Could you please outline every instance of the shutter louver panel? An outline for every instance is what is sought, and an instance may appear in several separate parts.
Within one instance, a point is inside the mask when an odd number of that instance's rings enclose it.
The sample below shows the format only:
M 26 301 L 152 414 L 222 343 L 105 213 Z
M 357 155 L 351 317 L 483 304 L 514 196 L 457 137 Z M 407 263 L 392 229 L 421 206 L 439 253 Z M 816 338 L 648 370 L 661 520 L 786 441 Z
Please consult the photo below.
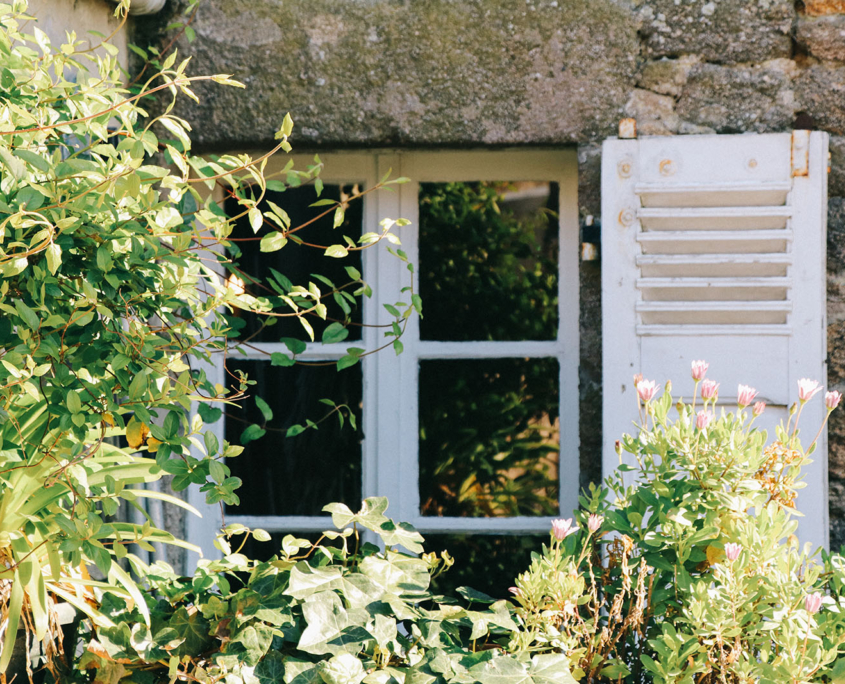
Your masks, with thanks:
M 827 134 L 802 131 L 793 134 L 655 137 L 605 141 L 602 166 L 602 235 L 604 382 L 604 471 L 619 464 L 613 444 L 637 416 L 633 377 L 637 373 L 662 383 L 670 377 L 675 384 L 674 393 L 688 400 L 694 387 L 688 371 L 692 360 L 705 358 L 711 365 L 709 376 L 721 383 L 719 403 L 734 411 L 737 383 L 753 383 L 769 406 L 761 426 L 770 429 L 787 414 L 789 402 L 796 398 L 796 379 L 808 376 L 825 382 L 825 243 Z M 802 524 L 803 539 L 825 544 L 827 537 L 826 461 L 826 444 L 821 445 L 806 488 L 799 494 L 799 507 L 814 517 L 813 525 Z M 807 426 L 824 415 L 819 402 L 812 417 L 801 418 Z

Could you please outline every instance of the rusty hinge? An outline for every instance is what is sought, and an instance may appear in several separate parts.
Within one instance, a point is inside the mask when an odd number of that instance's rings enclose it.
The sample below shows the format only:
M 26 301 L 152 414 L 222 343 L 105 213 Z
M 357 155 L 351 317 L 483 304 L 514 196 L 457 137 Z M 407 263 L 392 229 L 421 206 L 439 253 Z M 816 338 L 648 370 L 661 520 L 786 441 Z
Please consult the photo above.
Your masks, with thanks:
M 791 149 L 791 165 L 793 177 L 809 175 L 809 162 L 810 130 L 795 130 L 792 132 Z

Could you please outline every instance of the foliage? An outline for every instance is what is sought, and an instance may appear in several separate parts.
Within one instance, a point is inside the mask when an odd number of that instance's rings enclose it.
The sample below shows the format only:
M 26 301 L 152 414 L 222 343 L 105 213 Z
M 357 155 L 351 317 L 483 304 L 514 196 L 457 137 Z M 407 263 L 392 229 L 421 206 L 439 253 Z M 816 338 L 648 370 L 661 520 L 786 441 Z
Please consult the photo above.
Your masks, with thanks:
M 750 399 L 734 412 L 715 416 L 715 395 L 697 413 L 694 405 L 675 404 L 668 390 L 656 399 L 656 386 L 640 379 L 641 421 L 639 433 L 622 438 L 618 452 L 630 455 L 604 485 L 583 498 L 579 526 L 563 526 L 515 583 L 519 627 L 510 645 L 516 653 L 566 652 L 572 660 L 573 674 L 578 681 L 672 682 L 711 683 L 841 681 L 845 652 L 845 601 L 842 557 L 825 555 L 819 565 L 809 547 L 800 548 L 797 542 L 794 497 L 815 442 L 805 451 L 798 440 L 797 426 L 802 408 L 811 397 L 802 392 L 786 426 L 778 427 L 774 442 L 766 446 L 766 433 L 752 426 L 765 407 L 761 402 L 749 410 Z M 834 391 L 826 399 L 828 414 L 840 399 Z M 745 396 L 753 399 L 754 389 L 746 388 Z
M 65 680 L 86 680 L 88 671 L 94 669 L 96 681 L 147 684 L 179 680 L 302 684 L 397 684 L 401 682 L 498 682 L 502 684 L 570 684 L 566 657 L 560 654 L 507 656 L 494 643 L 515 628 L 507 601 L 495 601 L 470 590 L 463 590 L 469 608 L 430 594 L 430 577 L 448 566 L 448 560 L 429 553 L 418 557 L 399 552 L 395 547 L 402 546 L 415 553 L 423 552 L 421 536 L 410 526 L 386 518 L 387 499 L 372 498 L 355 514 L 341 503 L 327 506 L 337 530 L 324 532 L 325 543 L 312 544 L 289 535 L 284 540 L 281 555 L 263 563 L 250 561 L 235 551 L 218 561 L 203 561 L 193 578 L 178 578 L 161 562 L 151 568 L 150 582 L 159 600 L 146 597 L 152 623 L 145 625 L 138 607 L 116 597 L 103 604 L 116 627 L 95 629 L 76 665 L 75 675 L 65 674 Z M 361 529 L 376 534 L 386 550 L 360 539 Z M 244 528 L 230 526 L 228 534 L 240 534 Z M 257 538 L 267 534 L 254 529 Z
M 202 423 L 215 412 L 210 403 L 242 399 L 250 381 L 242 376 L 234 394 L 208 381 L 200 364 L 223 358 L 229 326 L 224 311 L 233 307 L 271 317 L 294 317 L 314 337 L 309 317 L 325 318 L 324 300 L 342 291 L 354 300 L 370 291 L 356 271 L 349 272 L 349 282 L 337 285 L 326 279 L 293 284 L 281 274 L 265 286 L 276 298 L 259 297 L 224 280 L 226 269 L 237 268 L 224 255 L 234 220 L 246 215 L 263 252 L 276 251 L 300 238 L 301 226 L 291 226 L 282 207 L 258 208 L 265 192 L 310 182 L 320 197 L 320 159 L 301 172 L 288 165 L 277 175 L 263 173 L 271 154 L 288 150 L 293 123 L 287 115 L 277 133 L 278 147 L 255 160 L 245 155 L 204 158 L 190 154 L 189 124 L 170 113 L 177 94 L 195 98 L 191 83 L 204 80 L 242 88 L 226 75 L 186 76 L 188 59 L 177 63 L 177 53 L 155 55 L 159 68 L 126 91 L 115 45 L 107 41 L 86 50 L 74 32 L 56 49 L 26 14 L 26 0 L 0 4 L 0 88 L 0 166 L 0 439 L 0 632 L 4 632 L 0 672 L 7 666 L 20 620 L 41 640 L 55 628 L 48 607 L 58 595 L 105 627 L 113 622 L 98 606 L 102 590 L 136 603 L 145 626 L 152 618 L 127 568 L 143 575 L 147 570 L 130 545 L 151 549 L 150 542 L 183 543 L 153 526 L 114 522 L 119 506 L 162 495 L 135 487 L 170 474 L 174 491 L 198 484 L 210 503 L 235 502 L 238 482 L 223 460 L 237 456 L 241 447 L 219 442 Z M 398 243 L 390 228 L 404 222 L 386 221 L 379 232 L 320 248 L 328 258 L 338 258 L 386 239 Z M 317 200 L 318 207 L 342 223 L 346 202 Z M 153 95 L 169 97 L 155 117 L 142 108 Z M 214 198 L 215 194 L 234 200 L 240 213 L 229 217 Z M 414 309 L 410 304 L 396 311 L 397 331 Z M 355 347 L 340 361 L 352 365 L 366 352 Z M 97 567 L 104 580 L 92 580 L 87 570 Z M 116 12 L 125 17 L 129 0 L 121 0 Z M 294 349 L 285 361 L 296 362 Z M 129 448 L 114 446 L 122 438 Z M 199 415 L 190 411 L 200 401 Z

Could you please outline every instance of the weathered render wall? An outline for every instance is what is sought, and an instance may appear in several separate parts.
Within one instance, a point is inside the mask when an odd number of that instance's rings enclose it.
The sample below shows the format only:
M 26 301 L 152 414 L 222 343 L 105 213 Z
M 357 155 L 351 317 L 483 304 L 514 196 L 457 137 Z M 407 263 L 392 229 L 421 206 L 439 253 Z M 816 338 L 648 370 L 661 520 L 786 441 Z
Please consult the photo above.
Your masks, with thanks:
M 285 112 L 290 111 L 297 124 L 294 144 L 299 148 L 460 147 L 523 145 L 578 145 L 580 166 L 580 210 L 585 223 L 600 214 L 600 145 L 624 116 L 637 117 L 640 134 L 675 134 L 765 132 L 811 127 L 831 132 L 832 166 L 829 190 L 829 386 L 845 392 L 845 3 L 840 0 L 563 0 L 205 0 L 195 20 L 197 41 L 180 49 L 194 56 L 193 73 L 229 72 L 249 85 L 247 92 L 222 88 L 203 89 L 201 105 L 181 110 L 196 126 L 195 139 L 205 150 L 267 147 Z M 599 262 L 584 262 L 581 273 L 581 322 L 582 460 L 586 477 L 596 477 L 600 460 L 601 334 Z M 845 542 L 845 413 L 839 411 L 830 427 L 831 542 L 834 548 Z M 167 14 L 135 23 L 138 42 L 146 42 L 167 20 Z

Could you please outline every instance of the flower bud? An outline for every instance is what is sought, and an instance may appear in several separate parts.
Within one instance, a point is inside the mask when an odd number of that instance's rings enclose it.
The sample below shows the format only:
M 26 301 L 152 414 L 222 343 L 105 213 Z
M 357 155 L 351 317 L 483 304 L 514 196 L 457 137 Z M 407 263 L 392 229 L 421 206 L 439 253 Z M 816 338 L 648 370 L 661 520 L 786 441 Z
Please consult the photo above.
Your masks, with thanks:
M 806 595 L 804 603 L 805 607 L 808 613 L 813 614 L 817 613 L 821 609 L 822 601 L 822 595 L 818 592 Z
M 835 409 L 840 403 L 842 398 L 842 394 L 837 391 L 828 391 L 825 395 L 825 404 L 828 410 L 831 411 Z
M 747 385 L 740 384 L 738 387 L 737 403 L 740 409 L 751 405 L 758 393 L 757 390 Z
M 806 378 L 798 379 L 799 393 L 799 401 L 803 403 L 809 401 L 817 393 L 822 389 L 818 381 Z
M 703 381 L 701 387 L 701 395 L 703 399 L 708 400 L 712 399 L 715 400 L 718 398 L 718 392 L 719 384 L 709 379 Z
M 692 361 L 691 368 L 692 379 L 697 382 L 703 380 L 705 376 L 706 372 L 709 367 L 708 363 L 702 360 L 695 360 L 697 361 Z
M 705 429 L 710 423 L 714 415 L 711 411 L 702 410 L 697 413 L 696 419 L 696 427 L 700 430 Z
M 761 415 L 764 411 L 766 407 L 766 403 L 762 401 L 759 401 L 754 404 L 753 409 L 753 414 L 755 417 Z
M 649 380 L 640 380 L 636 387 L 639 398 L 643 403 L 649 403 L 655 396 L 659 389 L 659 385 L 653 381 Z
M 571 518 L 567 519 L 558 519 L 552 520 L 552 533 L 556 540 L 561 541 L 578 531 L 579 527 L 572 525 L 574 519 Z
M 739 544 L 735 543 L 726 543 L 725 546 L 725 553 L 728 560 L 732 562 L 736 560 L 739 556 L 743 547 Z
M 603 516 L 594 513 L 589 516 L 588 521 L 588 530 L 592 533 L 597 532 L 600 528 L 604 520 Z

